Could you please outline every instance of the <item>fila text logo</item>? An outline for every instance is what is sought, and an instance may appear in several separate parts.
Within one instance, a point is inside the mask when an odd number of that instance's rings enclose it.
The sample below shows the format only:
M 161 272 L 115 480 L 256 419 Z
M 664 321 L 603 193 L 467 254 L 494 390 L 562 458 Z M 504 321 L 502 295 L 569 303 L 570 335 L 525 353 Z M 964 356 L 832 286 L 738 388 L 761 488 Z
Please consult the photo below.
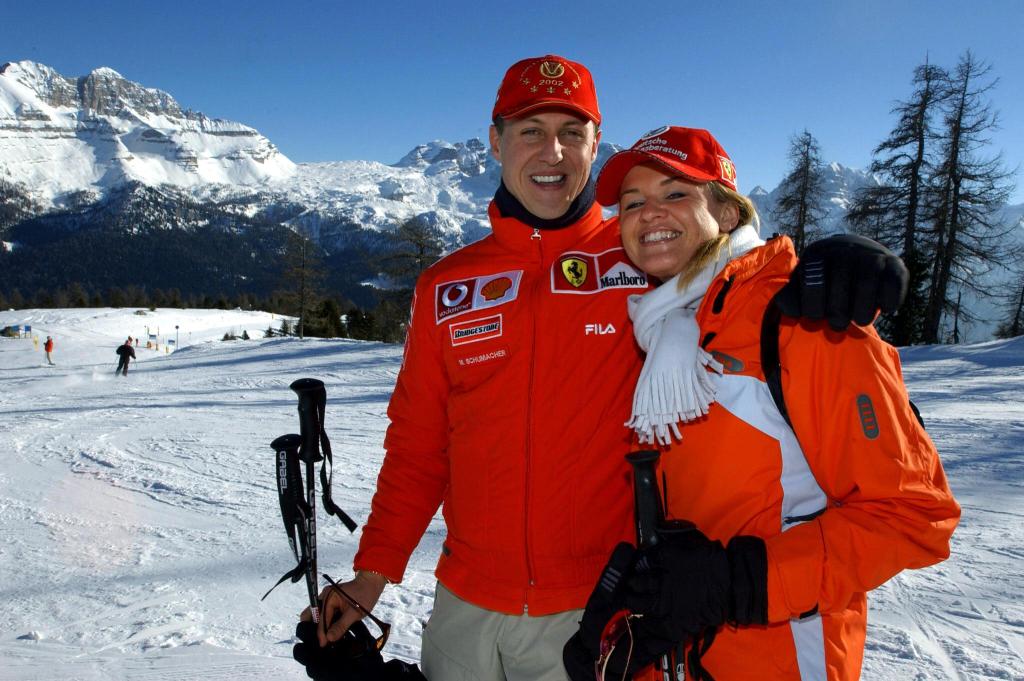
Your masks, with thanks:
M 585 324 L 585 335 L 603 335 L 614 334 L 617 332 L 613 324 L 609 324 L 605 325 L 600 323 L 594 324 Z

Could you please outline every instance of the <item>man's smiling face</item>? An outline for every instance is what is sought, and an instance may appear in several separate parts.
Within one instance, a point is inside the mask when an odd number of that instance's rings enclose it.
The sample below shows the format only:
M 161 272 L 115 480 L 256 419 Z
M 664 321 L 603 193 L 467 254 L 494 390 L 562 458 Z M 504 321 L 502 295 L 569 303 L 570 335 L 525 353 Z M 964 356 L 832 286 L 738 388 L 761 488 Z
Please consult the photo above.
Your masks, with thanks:
M 502 179 L 507 188 L 529 212 L 543 219 L 556 219 L 565 214 L 576 197 L 581 193 L 589 178 L 592 164 L 596 157 L 600 135 L 593 122 L 580 116 L 557 110 L 546 110 L 539 112 L 532 112 L 521 118 L 506 121 L 500 134 L 494 125 L 490 130 L 490 140 L 493 156 L 502 163 Z

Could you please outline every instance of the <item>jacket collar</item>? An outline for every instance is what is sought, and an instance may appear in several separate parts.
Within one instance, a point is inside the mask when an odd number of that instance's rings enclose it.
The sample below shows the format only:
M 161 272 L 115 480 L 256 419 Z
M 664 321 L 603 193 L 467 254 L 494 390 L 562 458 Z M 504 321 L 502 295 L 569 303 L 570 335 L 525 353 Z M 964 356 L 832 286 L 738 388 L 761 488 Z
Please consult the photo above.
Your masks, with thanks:
M 528 253 L 539 252 L 545 262 L 551 261 L 558 255 L 579 246 L 585 239 L 601 229 L 605 222 L 599 205 L 593 202 L 577 221 L 558 229 L 544 230 L 532 227 L 513 217 L 504 217 L 496 204 L 493 200 L 487 209 L 494 237 L 501 248 Z

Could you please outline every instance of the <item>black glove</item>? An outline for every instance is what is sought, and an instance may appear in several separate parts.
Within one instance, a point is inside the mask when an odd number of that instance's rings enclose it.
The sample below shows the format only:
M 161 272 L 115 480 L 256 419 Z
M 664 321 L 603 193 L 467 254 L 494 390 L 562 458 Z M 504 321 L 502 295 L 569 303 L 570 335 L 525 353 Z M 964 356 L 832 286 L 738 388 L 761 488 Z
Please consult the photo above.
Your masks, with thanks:
M 569 639 L 563 650 L 563 663 L 571 681 L 595 681 L 595 666 L 600 654 L 600 639 L 609 620 L 624 609 L 624 584 L 638 557 L 638 551 L 631 544 L 623 542 L 617 545 L 603 571 L 594 590 L 588 600 L 577 632 Z M 645 666 L 658 657 L 659 653 L 672 647 L 673 642 L 648 635 L 642 638 L 637 635 L 637 624 L 642 620 L 634 618 L 629 621 L 633 632 L 633 644 L 631 649 L 626 634 L 617 644 L 606 667 L 608 678 L 620 678 Z
M 726 548 L 696 531 L 677 540 L 670 535 L 651 548 L 642 550 L 623 591 L 623 602 L 633 612 L 643 615 L 635 630 L 640 639 L 683 641 L 726 623 L 741 625 L 767 624 L 767 559 L 764 541 L 758 537 L 742 536 L 733 538 Z M 645 646 L 638 663 L 651 662 L 672 646 L 656 651 L 652 658 L 642 657 L 652 652 Z
M 380 652 L 375 647 L 373 637 L 362 622 L 355 622 L 342 639 L 324 647 L 319 646 L 316 631 L 317 625 L 311 621 L 302 621 L 297 625 L 295 635 L 301 641 L 293 647 L 293 657 L 305 666 L 307 676 L 316 681 L 427 681 L 416 665 L 394 659 L 385 663 Z
M 815 320 L 826 318 L 830 326 L 837 331 L 844 330 L 852 321 L 861 326 L 871 324 L 877 310 L 887 313 L 895 312 L 902 303 L 907 291 L 909 274 L 901 259 L 881 244 L 865 237 L 843 234 L 815 241 L 807 245 L 789 281 L 776 296 L 776 300 L 784 315 Z

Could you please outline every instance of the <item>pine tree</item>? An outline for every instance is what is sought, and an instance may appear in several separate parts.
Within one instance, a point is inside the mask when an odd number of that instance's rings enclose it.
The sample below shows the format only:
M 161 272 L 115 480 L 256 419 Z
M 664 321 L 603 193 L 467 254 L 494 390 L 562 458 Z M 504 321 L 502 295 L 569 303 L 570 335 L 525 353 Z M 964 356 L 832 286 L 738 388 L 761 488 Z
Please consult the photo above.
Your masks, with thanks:
M 1024 273 L 1017 277 L 1016 286 L 1011 288 L 1005 300 L 1005 317 L 997 328 L 995 334 L 996 338 L 1012 338 L 1024 335 Z
M 124 293 L 120 288 L 113 287 L 107 290 L 106 298 L 110 307 L 119 308 L 127 307 L 127 300 Z
M 802 252 L 806 244 L 822 235 L 820 223 L 826 213 L 824 205 L 824 185 L 820 147 L 810 131 L 806 131 L 792 138 L 788 156 L 791 163 L 790 170 L 780 186 L 780 192 L 772 214 L 781 232 L 792 237 L 798 255 Z
M 932 124 L 949 92 L 947 71 L 926 62 L 915 69 L 913 80 L 914 90 L 908 102 L 899 102 L 890 112 L 898 115 L 898 121 L 889 135 L 875 150 L 870 172 L 880 179 L 880 185 L 865 188 L 857 194 L 846 218 L 854 231 L 879 241 L 900 254 L 910 273 L 907 298 L 896 314 L 884 317 L 876 323 L 883 335 L 895 345 L 907 345 L 922 342 L 923 316 L 930 272 L 928 265 L 929 254 L 922 235 L 927 215 L 934 213 L 936 194 L 929 191 L 928 181 L 934 171 L 934 149 L 936 137 Z
M 310 317 L 314 306 L 319 297 L 317 293 L 325 277 L 324 269 L 316 246 L 308 238 L 293 232 L 288 238 L 285 255 L 284 287 L 288 294 L 290 313 L 298 317 L 297 332 L 300 338 L 304 337 L 306 320 Z
M 945 109 L 939 162 L 931 181 L 931 188 L 939 194 L 932 218 L 934 228 L 930 236 L 933 255 L 930 287 L 924 313 L 923 342 L 938 343 L 943 314 L 954 309 L 953 290 L 969 289 L 984 298 L 992 294 L 978 286 L 985 274 L 1009 258 L 1005 237 L 1013 227 L 1001 224 L 999 211 L 1011 194 L 1010 173 L 1003 169 L 1001 154 L 985 158 L 980 152 L 991 143 L 987 135 L 997 125 L 998 119 L 986 98 L 999 81 L 989 79 L 990 66 L 977 60 L 969 50 L 961 59 L 950 79 L 950 90 Z M 959 309 L 959 315 L 966 321 L 976 320 L 969 310 Z
M 440 258 L 443 252 L 443 245 L 439 231 L 428 223 L 422 216 L 417 216 L 401 224 L 395 233 L 395 248 L 379 259 L 378 266 L 381 272 L 388 277 L 393 287 L 383 295 L 383 302 L 388 302 L 403 311 L 401 325 L 405 324 L 411 304 L 415 283 L 421 273 Z
M 168 307 L 179 308 L 184 308 L 185 306 L 182 300 L 182 296 L 180 290 L 177 288 L 172 288 L 168 291 L 167 298 L 168 298 L 167 303 Z
M 375 340 L 375 322 L 373 314 L 362 310 L 356 307 L 351 307 L 346 314 L 346 328 L 348 337 L 361 340 Z
M 69 303 L 72 307 L 81 308 L 89 307 L 89 296 L 81 283 L 76 281 L 71 283 L 68 293 Z

